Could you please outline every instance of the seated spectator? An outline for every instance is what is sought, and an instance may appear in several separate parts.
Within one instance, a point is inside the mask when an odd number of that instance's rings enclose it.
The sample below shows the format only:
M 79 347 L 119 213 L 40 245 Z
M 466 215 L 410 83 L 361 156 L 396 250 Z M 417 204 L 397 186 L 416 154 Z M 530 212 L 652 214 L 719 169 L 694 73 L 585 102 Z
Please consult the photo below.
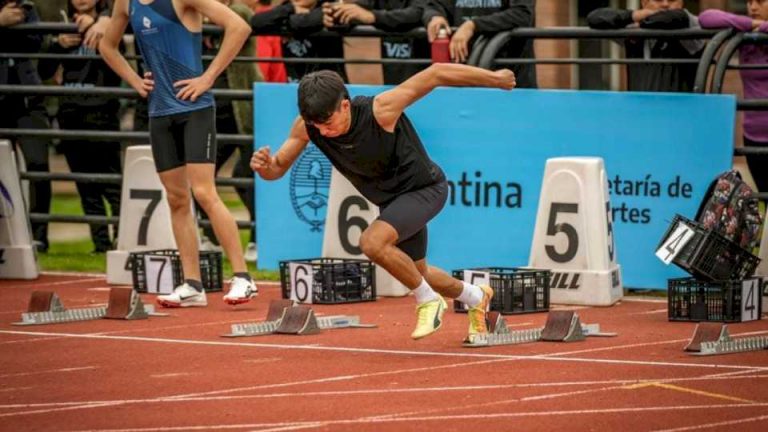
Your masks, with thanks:
M 756 31 L 768 33 L 768 0 L 747 0 L 749 16 L 743 16 L 712 9 L 702 12 L 699 18 L 703 28 L 732 28 L 745 32 Z M 768 147 L 768 111 L 745 111 L 743 118 L 743 140 L 745 147 Z M 744 99 L 768 99 L 768 69 L 740 69 Z M 759 191 L 768 193 L 768 156 L 758 155 L 751 155 L 746 157 L 748 166 Z M 739 60 L 741 65 L 752 64 L 768 64 L 768 46 L 761 44 L 743 44 L 739 50 Z
M 678 30 L 700 28 L 697 17 L 684 9 L 684 0 L 641 0 L 642 9 L 632 10 L 605 8 L 595 10 L 587 16 L 587 24 L 594 29 L 619 29 L 636 27 L 650 29 Z M 628 90 L 635 91 L 691 92 L 693 88 L 698 64 L 633 64 L 627 66 Z M 692 59 L 699 58 L 706 42 L 701 40 L 667 38 L 661 39 L 628 38 L 624 41 L 627 58 L 654 59 L 652 58 Z
M 522 27 L 535 27 L 535 0 L 501 0 L 497 2 L 489 2 L 458 0 L 428 0 L 423 17 L 423 22 L 427 29 L 429 42 L 433 42 L 437 37 L 440 29 L 445 28 L 450 36 L 451 26 L 458 27 L 455 33 L 451 36 L 450 55 L 453 61 L 464 62 L 468 59 L 475 36 L 482 33 L 496 33 Z M 513 38 L 499 54 L 497 58 L 518 58 L 523 59 L 534 58 L 533 40 L 529 39 Z M 537 88 L 535 64 L 521 64 L 510 67 L 515 75 L 518 88 Z
M 23 23 L 37 23 L 39 19 L 33 3 L 13 0 L 0 0 L 0 53 L 34 53 L 40 51 L 43 39 L 39 33 L 12 33 L 4 29 Z M 0 94 L 0 103 L 3 113 L 0 117 L 0 127 L 5 128 L 40 129 L 50 129 L 43 97 L 31 95 L 22 95 Z M 0 58 L 0 85 L 41 85 L 42 81 L 34 62 L 29 59 Z M 27 171 L 44 172 L 49 171 L 49 139 L 38 137 L 21 137 L 17 142 L 26 163 Z M 30 212 L 46 214 L 50 213 L 51 191 L 51 182 L 46 181 L 31 181 L 28 207 Z M 43 252 L 48 251 L 48 223 L 34 222 L 31 224 L 34 243 L 38 251 Z
M 387 32 L 404 32 L 420 26 L 426 0 L 362 0 L 356 3 L 326 2 L 323 6 L 325 28 L 332 28 L 338 25 L 368 24 Z M 426 39 L 417 39 L 401 36 L 386 36 L 381 39 L 381 58 L 406 60 L 415 58 L 428 59 L 430 52 Z M 423 69 L 428 65 L 401 64 L 394 63 L 383 65 L 384 84 L 398 84 Z
M 251 20 L 252 29 L 258 32 L 290 32 L 292 36 L 282 37 L 282 49 L 284 58 L 312 59 L 344 58 L 342 37 L 330 37 L 324 36 L 314 37 L 310 36 L 324 29 L 322 4 L 327 0 L 289 0 L 269 10 L 255 14 Z M 318 70 L 332 70 L 338 73 L 347 81 L 344 63 L 314 63 L 310 61 L 300 63 L 285 63 L 289 82 L 298 82 L 305 74 Z
M 119 113 L 120 103 L 118 99 L 110 96 L 74 96 L 60 99 L 57 117 L 60 129 L 120 131 Z M 62 139 L 58 148 L 63 153 L 72 172 L 79 173 L 100 173 L 121 174 L 121 145 L 119 141 Z M 102 60 L 68 59 L 41 61 L 39 66 L 43 76 L 52 75 L 58 67 L 62 66 L 62 85 L 69 87 L 81 88 L 104 87 L 118 87 L 122 80 Z M 119 215 L 121 189 L 119 185 L 104 183 L 77 182 L 76 185 L 80 196 L 82 207 L 86 215 L 105 216 L 109 214 L 106 204 L 110 206 L 112 215 Z M 50 46 L 50 52 L 60 54 L 94 55 L 98 52 L 86 44 L 86 33 L 60 34 Z M 105 3 L 98 0 L 71 0 L 66 13 L 73 22 L 90 22 L 92 26 L 106 7 Z M 95 253 L 102 253 L 111 250 L 113 243 L 107 224 L 89 224 Z

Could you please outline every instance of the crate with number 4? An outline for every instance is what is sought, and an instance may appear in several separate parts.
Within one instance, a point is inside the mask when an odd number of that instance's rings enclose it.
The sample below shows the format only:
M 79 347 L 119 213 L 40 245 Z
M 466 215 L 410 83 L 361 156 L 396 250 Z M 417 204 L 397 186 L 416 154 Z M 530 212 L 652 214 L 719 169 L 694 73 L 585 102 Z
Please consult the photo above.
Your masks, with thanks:
M 713 281 L 742 280 L 751 277 L 759 263 L 760 259 L 738 245 L 717 232 L 705 229 L 699 223 L 689 220 L 682 216 L 676 215 L 657 248 L 656 255 L 666 264 L 672 262 L 699 279 Z
M 166 249 L 131 253 L 129 259 L 131 267 L 134 289 L 139 293 L 168 294 L 172 293 L 174 288 L 184 282 L 184 277 L 180 257 L 177 250 Z M 206 292 L 214 292 L 221 291 L 223 286 L 222 259 L 222 252 L 210 251 L 200 251 L 200 259 L 201 282 Z
M 761 294 L 763 282 L 761 278 L 712 282 L 698 280 L 694 278 L 677 278 L 668 280 L 668 321 L 704 321 L 727 322 L 741 322 L 761 319 L 762 309 Z
M 547 270 L 516 268 L 490 267 L 483 268 L 460 270 L 453 270 L 453 277 L 474 285 L 488 285 L 494 290 L 494 296 L 491 301 L 490 310 L 499 312 L 503 314 L 518 314 L 538 312 L 544 312 L 549 310 L 549 288 L 551 277 L 551 271 Z M 463 303 L 454 300 L 454 312 L 466 312 L 467 308 Z
M 280 274 L 282 293 L 283 298 L 290 299 L 301 303 L 334 304 L 372 301 L 376 301 L 375 270 L 375 265 L 369 261 L 359 259 L 325 258 L 280 261 Z

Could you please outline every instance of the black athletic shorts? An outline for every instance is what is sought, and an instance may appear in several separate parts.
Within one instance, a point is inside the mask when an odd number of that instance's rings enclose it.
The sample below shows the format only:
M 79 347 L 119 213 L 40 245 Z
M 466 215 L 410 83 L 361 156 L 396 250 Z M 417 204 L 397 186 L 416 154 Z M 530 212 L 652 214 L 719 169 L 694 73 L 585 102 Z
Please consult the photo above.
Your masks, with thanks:
M 402 250 L 415 262 L 426 257 L 428 239 L 427 230 L 427 222 L 439 213 L 445 205 L 448 195 L 448 185 L 446 180 L 433 185 L 406 193 L 398 196 L 389 202 L 381 206 L 379 219 L 393 226 L 399 234 L 399 241 L 396 246 Z
M 217 153 L 215 119 L 215 107 L 209 107 L 203 109 L 171 115 L 149 118 L 150 143 L 157 171 L 161 172 L 182 166 L 188 163 L 215 163 Z

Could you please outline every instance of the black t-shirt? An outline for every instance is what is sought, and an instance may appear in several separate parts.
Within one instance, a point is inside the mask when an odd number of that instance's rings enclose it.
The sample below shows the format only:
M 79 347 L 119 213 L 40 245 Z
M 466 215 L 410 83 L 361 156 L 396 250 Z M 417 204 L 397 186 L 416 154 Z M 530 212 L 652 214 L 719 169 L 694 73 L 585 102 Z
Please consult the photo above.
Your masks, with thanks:
M 441 168 L 430 159 L 413 125 L 404 113 L 400 116 L 393 133 L 389 133 L 379 125 L 373 114 L 373 97 L 358 96 L 352 100 L 351 109 L 352 118 L 350 128 L 346 134 L 332 138 L 323 137 L 315 126 L 307 125 L 306 129 L 311 140 L 329 159 L 337 170 L 349 180 L 365 198 L 377 205 L 384 205 L 401 194 L 429 186 L 444 180 L 445 176 Z

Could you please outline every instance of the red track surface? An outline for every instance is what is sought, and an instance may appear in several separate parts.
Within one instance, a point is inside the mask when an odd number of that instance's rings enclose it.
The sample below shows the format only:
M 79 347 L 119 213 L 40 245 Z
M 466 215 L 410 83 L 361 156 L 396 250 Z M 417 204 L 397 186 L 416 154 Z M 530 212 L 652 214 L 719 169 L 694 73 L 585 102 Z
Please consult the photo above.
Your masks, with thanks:
M 542 343 L 474 349 L 460 348 L 467 327 L 466 316 L 449 312 L 441 331 L 421 341 L 409 338 L 414 320 L 412 298 L 384 299 L 371 303 L 314 307 L 318 314 L 354 314 L 379 328 L 329 330 L 314 336 L 267 336 L 233 339 L 221 338 L 232 323 L 263 321 L 269 300 L 280 296 L 276 285 L 261 285 L 261 295 L 253 302 L 233 308 L 222 303 L 220 293 L 210 295 L 207 309 L 171 309 L 172 317 L 135 321 L 105 320 L 27 327 L 9 325 L 20 319 L 32 290 L 56 290 L 68 309 L 105 304 L 109 294 L 103 276 L 46 276 L 32 282 L 0 281 L 0 430 L 126 430 L 149 431 L 203 430 L 312 431 L 452 431 L 655 431 L 659 430 L 768 431 L 768 351 L 697 358 L 682 352 L 696 324 L 667 322 L 666 303 L 627 300 L 611 308 L 585 308 L 578 311 L 584 323 L 599 323 L 604 331 L 619 332 L 617 338 L 594 338 L 572 343 Z M 511 329 L 542 327 L 547 314 L 507 316 Z M 733 336 L 768 333 L 768 320 L 729 325 Z M 145 303 L 155 302 L 153 296 L 143 296 Z

